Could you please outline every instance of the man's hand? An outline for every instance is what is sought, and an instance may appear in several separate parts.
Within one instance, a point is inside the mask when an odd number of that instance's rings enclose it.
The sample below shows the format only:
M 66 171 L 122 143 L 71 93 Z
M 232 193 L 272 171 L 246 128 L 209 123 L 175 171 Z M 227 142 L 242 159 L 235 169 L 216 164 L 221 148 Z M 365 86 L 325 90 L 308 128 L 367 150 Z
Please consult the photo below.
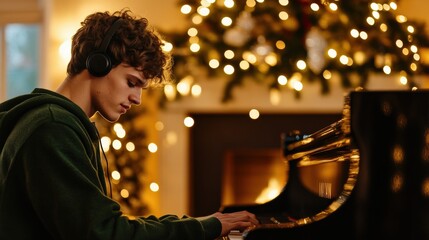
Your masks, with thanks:
M 257 220 L 255 215 L 249 212 L 245 211 L 241 211 L 239 212 L 227 213 L 223 213 L 217 212 L 211 215 L 211 216 L 215 217 L 221 222 L 222 226 L 222 231 L 221 236 L 225 236 L 232 230 L 238 230 L 242 231 L 248 228 L 259 224 L 258 220 Z

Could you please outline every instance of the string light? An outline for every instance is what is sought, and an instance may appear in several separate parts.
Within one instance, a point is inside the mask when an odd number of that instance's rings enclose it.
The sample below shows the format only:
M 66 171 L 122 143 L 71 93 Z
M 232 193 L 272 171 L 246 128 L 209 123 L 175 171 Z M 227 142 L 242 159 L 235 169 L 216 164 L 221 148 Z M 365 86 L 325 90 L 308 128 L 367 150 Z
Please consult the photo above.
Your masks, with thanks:
M 254 120 L 259 118 L 260 114 L 258 110 L 256 109 L 251 109 L 249 112 L 249 117 Z
M 201 67 L 206 67 L 210 73 L 219 74 L 228 81 L 222 101 L 231 100 L 233 87 L 239 85 L 241 78 L 248 77 L 258 82 L 271 81 L 268 86 L 279 89 L 283 82 L 278 80 L 278 76 L 285 76 L 288 80 L 298 71 L 301 75 L 301 79 L 287 82 L 288 88 L 298 92 L 302 90 L 307 79 L 328 79 L 324 73 L 329 72 L 329 80 L 335 71 L 346 85 L 354 88 L 363 87 L 369 72 L 379 72 L 387 75 L 404 71 L 408 73 L 407 84 L 411 87 L 417 86 L 412 78 L 413 75 L 425 73 L 420 52 L 421 46 L 429 42 L 423 28 L 403 15 L 396 13 L 397 2 L 381 3 L 374 1 L 369 4 L 357 4 L 344 0 L 327 0 L 320 3 L 282 0 L 274 1 L 252 0 L 240 1 L 226 0 L 218 3 L 212 0 L 198 1 L 184 0 L 180 9 L 183 14 L 189 17 L 191 25 L 186 33 L 188 41 L 183 41 L 183 36 L 178 36 L 170 41 L 174 46 L 173 50 L 179 48 L 182 55 L 184 50 L 189 52 L 186 56 L 177 60 L 177 75 L 183 78 L 194 73 L 190 64 Z M 174 100 L 173 90 L 182 95 L 187 95 L 178 84 L 176 89 L 164 88 L 167 100 Z M 349 75 L 358 75 L 358 81 L 351 82 Z M 303 39 L 313 41 L 315 44 L 305 46 Z M 394 55 L 389 64 L 385 64 L 389 55 Z M 188 83 L 187 90 L 197 83 Z M 356 11 L 360 14 L 353 14 L 348 11 Z M 306 7 L 311 11 L 303 11 Z M 198 94 L 190 94 L 198 98 Z M 297 12 L 304 14 L 298 16 Z

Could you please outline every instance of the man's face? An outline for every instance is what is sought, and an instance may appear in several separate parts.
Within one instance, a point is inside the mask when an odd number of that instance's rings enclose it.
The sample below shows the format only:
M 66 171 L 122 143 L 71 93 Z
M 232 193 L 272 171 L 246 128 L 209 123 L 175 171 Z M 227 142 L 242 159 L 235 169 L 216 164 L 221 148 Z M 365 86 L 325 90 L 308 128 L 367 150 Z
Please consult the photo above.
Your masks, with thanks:
M 147 81 L 144 77 L 142 72 L 133 67 L 124 64 L 120 64 L 112 69 L 105 77 L 98 78 L 94 78 L 91 87 L 91 103 L 95 111 L 97 111 L 107 120 L 113 122 L 118 120 L 120 116 L 130 109 L 133 104 L 140 105 L 142 89 L 148 85 Z

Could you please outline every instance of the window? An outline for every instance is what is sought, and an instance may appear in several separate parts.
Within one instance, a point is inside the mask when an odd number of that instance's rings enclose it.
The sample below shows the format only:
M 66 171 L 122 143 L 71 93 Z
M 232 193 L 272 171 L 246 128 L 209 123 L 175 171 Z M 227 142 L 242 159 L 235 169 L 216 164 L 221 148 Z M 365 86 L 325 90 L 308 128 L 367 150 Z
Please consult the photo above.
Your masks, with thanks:
M 30 91 L 41 84 L 41 70 L 43 66 L 41 61 L 42 31 L 42 26 L 44 13 L 43 12 L 45 1 L 35 0 L 16 0 L 12 1 L 6 0 L 0 0 L 0 103 L 13 97 Z
M 4 29 L 5 39 L 5 47 L 6 57 L 4 66 L 5 66 L 6 77 L 5 82 L 6 88 L 6 99 L 25 93 L 27 93 L 37 86 L 39 81 L 40 63 L 40 26 L 36 24 L 7 24 Z

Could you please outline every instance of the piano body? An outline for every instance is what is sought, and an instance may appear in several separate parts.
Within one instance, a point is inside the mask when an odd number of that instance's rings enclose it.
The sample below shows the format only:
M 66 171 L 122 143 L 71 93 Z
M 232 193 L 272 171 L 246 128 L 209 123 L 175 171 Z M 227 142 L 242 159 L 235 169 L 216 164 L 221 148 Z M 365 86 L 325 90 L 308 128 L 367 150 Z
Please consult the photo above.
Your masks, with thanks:
M 260 220 L 260 225 L 242 232 L 232 232 L 223 239 L 268 240 L 287 239 L 291 240 L 338 239 L 362 240 L 369 239 L 429 239 L 429 91 L 356 91 L 349 94 L 345 99 L 342 119 L 316 132 L 307 135 L 297 132 L 285 134 L 282 138 L 284 160 L 289 163 L 288 180 L 280 194 L 272 200 L 262 204 L 239 206 L 221 206 L 221 212 L 230 212 L 245 210 L 255 213 Z M 304 173 L 314 176 L 310 181 L 303 178 Z

